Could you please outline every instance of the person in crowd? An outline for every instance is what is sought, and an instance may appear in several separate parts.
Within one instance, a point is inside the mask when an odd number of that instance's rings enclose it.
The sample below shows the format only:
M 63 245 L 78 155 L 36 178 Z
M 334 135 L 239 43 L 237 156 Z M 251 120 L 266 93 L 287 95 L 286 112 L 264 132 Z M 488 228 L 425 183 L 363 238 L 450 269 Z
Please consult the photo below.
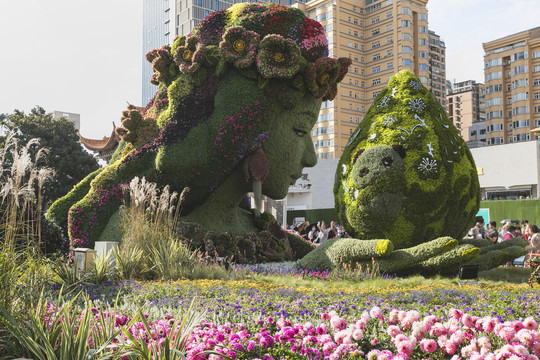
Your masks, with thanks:
M 498 231 L 499 235 L 499 239 L 498 242 L 502 242 L 505 240 L 505 236 L 508 231 L 509 223 L 505 223 L 501 228 L 500 227 Z
M 479 228 L 483 239 L 484 238 L 485 238 L 486 229 L 485 228 L 485 223 L 483 220 L 480 222 L 476 224 L 479 224 L 480 226 Z
M 350 235 L 347 233 L 342 225 L 339 225 L 338 228 L 338 237 L 341 238 L 350 238 Z
M 525 248 L 530 251 L 532 253 L 536 253 L 536 254 L 540 253 L 540 230 L 538 226 L 534 224 L 530 224 L 528 228 L 529 236 L 529 241 L 530 245 Z
M 327 228 L 325 221 L 323 219 L 323 221 L 319 223 L 318 231 L 317 242 L 320 244 L 322 244 L 328 240 L 330 228 Z
M 504 241 L 508 240 L 515 237 L 516 235 L 516 226 L 512 225 L 509 225 L 507 229 L 508 229 L 504 236 Z
M 488 223 L 488 228 L 485 234 L 485 238 L 489 240 L 493 243 L 497 243 L 498 241 L 499 235 L 496 225 L 497 225 L 496 221 L 492 221 Z
M 298 228 L 300 236 L 305 239 L 307 239 L 309 231 L 310 231 L 310 225 L 309 221 L 304 221 L 304 222 L 300 224 Z
M 482 233 L 481 224 L 480 222 L 477 222 L 474 227 L 470 229 L 467 235 L 467 237 L 475 239 L 482 239 L 483 237 Z
M 337 237 L 338 233 L 337 224 L 336 222 L 332 220 L 330 224 L 330 227 L 328 233 L 328 239 L 334 238 Z
M 528 242 L 530 237 L 529 232 L 529 228 L 530 224 L 528 220 L 523 220 L 521 223 L 523 236 Z
M 524 238 L 522 231 L 522 228 L 520 226 L 516 226 L 516 231 L 515 229 L 514 237 L 519 237 Z
M 320 224 L 320 222 L 319 222 L 316 227 L 315 225 L 311 226 L 311 230 L 309 232 L 307 236 L 308 240 L 312 242 L 316 242 L 316 241 L 318 237 L 318 232 L 317 228 Z

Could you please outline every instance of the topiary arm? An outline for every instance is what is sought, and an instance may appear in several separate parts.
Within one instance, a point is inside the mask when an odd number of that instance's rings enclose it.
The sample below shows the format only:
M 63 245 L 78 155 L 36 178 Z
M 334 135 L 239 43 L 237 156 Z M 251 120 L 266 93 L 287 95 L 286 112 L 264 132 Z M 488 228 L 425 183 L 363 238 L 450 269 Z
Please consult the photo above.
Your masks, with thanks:
M 387 274 L 396 274 L 403 275 L 421 271 L 425 267 L 430 267 L 441 263 L 452 262 L 450 263 L 458 262 L 462 263 L 471 259 L 477 256 L 479 251 L 468 252 L 475 248 L 470 245 L 463 245 L 458 247 L 458 241 L 449 237 L 442 237 L 409 248 L 397 250 L 386 257 L 377 260 L 380 272 Z M 435 266 L 435 273 L 441 273 Z
M 460 242 L 463 243 L 472 243 L 480 249 L 480 254 L 476 262 L 480 265 L 480 270 L 485 270 L 504 264 L 528 253 L 525 247 L 529 243 L 522 238 L 517 237 L 498 243 L 485 242 L 483 238 L 478 240 L 470 239 L 465 239 Z
M 354 264 L 358 262 L 362 262 L 371 261 L 371 257 L 381 257 L 389 254 L 394 250 L 394 245 L 388 240 L 360 240 L 352 238 L 334 238 L 328 240 L 309 253 L 298 262 L 301 268 L 312 270 L 316 269 L 323 270 L 338 268 L 345 263 L 350 264 Z
M 394 245 L 388 240 L 362 240 L 351 238 L 343 238 L 331 239 L 315 249 L 299 261 L 299 265 L 303 268 L 308 269 L 317 269 L 322 270 L 339 268 L 344 264 L 354 265 L 369 262 L 370 264 L 374 257 L 381 273 L 402 273 L 415 267 L 421 262 L 444 253 L 456 247 L 459 243 L 450 237 L 442 237 L 407 249 L 394 250 Z

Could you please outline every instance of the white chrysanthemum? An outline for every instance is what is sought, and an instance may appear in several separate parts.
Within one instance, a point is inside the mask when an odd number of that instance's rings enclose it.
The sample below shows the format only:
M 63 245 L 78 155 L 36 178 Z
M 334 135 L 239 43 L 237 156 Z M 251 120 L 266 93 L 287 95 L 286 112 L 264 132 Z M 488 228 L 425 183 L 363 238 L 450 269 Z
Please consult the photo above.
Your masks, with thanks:
M 382 124 L 385 126 L 390 126 L 394 124 L 397 120 L 395 116 L 391 115 L 386 115 L 382 121 Z
M 409 84 L 411 88 L 413 88 L 415 90 L 422 90 L 423 87 L 421 83 L 417 81 L 413 80 L 409 82 Z
M 387 107 L 389 105 L 390 99 L 388 96 L 385 96 L 377 106 L 379 109 L 383 109 Z
M 422 172 L 422 173 L 426 175 L 431 173 L 437 170 L 437 162 L 435 159 L 431 159 L 426 157 L 424 158 L 423 158 L 421 163 L 418 167 L 418 170 Z
M 409 106 L 409 110 L 415 112 L 415 113 L 419 113 L 423 111 L 426 107 L 425 103 L 419 98 L 415 99 L 409 100 L 408 104 Z

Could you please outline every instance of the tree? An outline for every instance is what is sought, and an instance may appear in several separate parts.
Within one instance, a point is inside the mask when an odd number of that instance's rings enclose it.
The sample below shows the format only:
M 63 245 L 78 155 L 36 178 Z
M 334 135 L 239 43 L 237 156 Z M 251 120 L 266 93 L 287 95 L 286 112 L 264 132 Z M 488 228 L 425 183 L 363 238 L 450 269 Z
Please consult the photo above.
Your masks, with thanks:
M 90 173 L 99 168 L 97 159 L 83 149 L 79 141 L 79 137 L 71 121 L 62 118 L 54 120 L 51 113 L 47 113 L 42 107 L 36 105 L 28 115 L 19 110 L 14 110 L 14 113 L 6 116 L 0 116 L 0 128 L 6 128 L 17 132 L 17 136 L 23 144 L 34 138 L 40 138 L 39 147 L 49 148 L 49 155 L 42 161 L 46 161 L 45 165 L 55 170 L 54 179 L 46 184 L 43 189 L 43 203 L 46 208 L 54 201 L 68 193 L 72 188 Z M 4 139 L 0 137 L 0 146 Z

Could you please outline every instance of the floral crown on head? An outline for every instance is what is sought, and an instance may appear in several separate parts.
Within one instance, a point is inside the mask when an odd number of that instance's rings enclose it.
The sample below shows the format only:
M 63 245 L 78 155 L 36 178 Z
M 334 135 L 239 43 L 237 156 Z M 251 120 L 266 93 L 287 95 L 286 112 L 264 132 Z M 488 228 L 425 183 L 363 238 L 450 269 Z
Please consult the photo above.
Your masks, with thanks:
M 180 74 L 189 74 L 197 82 L 203 82 L 209 70 L 213 69 L 219 77 L 230 67 L 234 67 L 243 75 L 257 80 L 262 89 L 273 79 L 288 81 L 291 87 L 297 90 L 311 92 L 315 97 L 330 101 L 336 96 L 338 83 L 343 79 L 351 63 L 349 58 L 332 59 L 328 57 L 328 46 L 324 30 L 321 24 L 314 20 L 307 18 L 300 10 L 275 4 L 253 4 L 245 3 L 235 5 L 226 10 L 214 12 L 199 24 L 189 36 L 178 37 L 171 47 L 166 46 L 149 52 L 146 57 L 152 64 L 154 72 L 151 82 L 155 84 L 163 83 L 167 85 Z

